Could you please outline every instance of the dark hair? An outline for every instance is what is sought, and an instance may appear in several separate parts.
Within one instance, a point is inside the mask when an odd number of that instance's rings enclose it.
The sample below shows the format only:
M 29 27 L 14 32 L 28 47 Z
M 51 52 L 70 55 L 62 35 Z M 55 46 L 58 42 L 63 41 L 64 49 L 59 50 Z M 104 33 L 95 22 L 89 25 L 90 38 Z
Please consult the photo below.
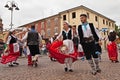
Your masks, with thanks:
M 35 29 L 35 25 L 33 25 L 32 24 L 31 29 Z
M 71 26 L 74 27 L 76 28 L 76 25 Z
M 13 33 L 11 30 L 9 33 L 10 37 Z
M 72 28 L 71 24 L 70 26 L 69 24 L 69 28 Z
M 81 14 L 80 17 L 82 16 L 87 17 L 87 15 L 85 14 Z

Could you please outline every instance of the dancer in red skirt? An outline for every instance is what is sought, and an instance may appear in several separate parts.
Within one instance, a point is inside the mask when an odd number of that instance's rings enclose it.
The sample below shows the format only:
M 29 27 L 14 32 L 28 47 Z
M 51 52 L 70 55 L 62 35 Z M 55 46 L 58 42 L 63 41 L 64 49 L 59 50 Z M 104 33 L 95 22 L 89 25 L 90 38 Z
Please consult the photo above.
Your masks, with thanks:
M 115 42 L 116 37 L 116 33 L 115 32 L 111 30 L 108 37 L 109 41 L 108 45 L 107 45 L 109 60 L 110 58 L 111 62 L 115 62 L 115 63 L 119 62 L 118 59 L 118 55 L 117 44 Z
M 1 63 L 4 64 L 10 63 L 9 66 L 12 67 L 15 65 L 19 65 L 20 64 L 15 61 L 18 59 L 18 58 L 20 54 L 19 51 L 19 46 L 17 42 L 17 38 L 15 36 L 15 30 L 14 30 L 10 32 L 7 39 L 7 44 L 8 46 L 6 50 L 4 51 L 7 52 L 8 50 L 8 54 L 7 55 L 3 54 L 2 58 Z
M 68 22 L 64 22 L 63 25 L 63 29 L 57 38 L 58 39 L 60 39 L 61 36 L 63 41 L 57 41 L 53 42 L 51 46 L 49 51 L 50 51 L 51 56 L 56 59 L 57 59 L 57 61 L 63 64 L 65 64 L 65 69 L 64 67 L 65 72 L 70 71 L 68 72 L 73 72 L 72 68 L 72 64 L 76 59 L 77 61 L 77 56 L 75 51 L 74 48 L 73 41 L 72 40 L 73 36 L 72 35 L 72 31 L 70 27 L 69 29 L 69 25 Z

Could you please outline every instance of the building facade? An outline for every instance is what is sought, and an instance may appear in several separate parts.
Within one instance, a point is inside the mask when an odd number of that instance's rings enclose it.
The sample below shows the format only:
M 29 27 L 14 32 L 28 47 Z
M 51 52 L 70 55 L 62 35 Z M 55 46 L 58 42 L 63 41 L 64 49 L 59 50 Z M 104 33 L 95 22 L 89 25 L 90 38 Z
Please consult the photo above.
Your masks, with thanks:
M 107 36 L 110 30 L 114 30 L 115 28 L 115 21 L 111 20 L 113 19 L 108 18 L 105 16 L 99 13 L 88 8 L 84 6 L 81 6 L 77 7 L 67 10 L 61 12 L 55 15 L 42 19 L 41 19 L 37 21 L 32 22 L 25 25 L 19 27 L 23 27 L 30 28 L 30 26 L 34 24 L 36 26 L 36 30 L 41 34 L 43 38 L 51 38 L 56 32 L 59 33 L 60 33 L 60 32 L 63 27 L 63 22 L 66 21 L 67 21 L 71 24 L 69 25 L 74 25 L 79 26 L 77 25 L 81 24 L 80 19 L 80 14 L 86 14 L 88 17 L 88 22 L 93 23 L 96 28 L 100 30 L 102 36 Z M 25 34 L 20 34 L 23 35 Z
M 35 25 L 37 31 L 41 34 L 43 38 L 49 38 L 54 37 L 52 36 L 56 33 L 60 33 L 60 28 L 61 30 L 60 23 L 60 17 L 57 13 L 57 15 L 52 16 L 39 20 L 29 23 L 19 27 L 20 28 L 27 28 L 28 29 L 32 26 L 30 25 Z M 19 38 L 22 38 L 25 34 L 27 32 L 22 31 L 24 32 L 20 32 L 18 35 Z
M 48 38 L 52 37 L 55 33 L 60 33 L 61 26 L 60 25 L 60 19 L 59 15 L 55 15 L 53 16 L 52 16 L 48 18 L 46 18 L 46 37 Z
M 110 30 L 114 30 L 115 28 L 115 21 L 113 21 L 113 20 L 108 18 L 101 14 L 99 14 L 99 13 L 92 10 L 84 6 L 81 6 L 74 8 L 61 12 L 60 11 L 61 20 L 61 24 L 62 26 L 64 21 L 67 21 L 71 24 L 69 25 L 74 25 L 79 26 L 77 25 L 81 24 L 80 18 L 80 14 L 86 14 L 88 17 L 88 21 L 89 23 L 93 23 L 96 28 L 103 32 L 102 36 L 103 35 L 108 34 L 108 33 Z M 62 27 L 61 28 L 62 30 Z M 105 32 L 107 33 L 104 33 Z

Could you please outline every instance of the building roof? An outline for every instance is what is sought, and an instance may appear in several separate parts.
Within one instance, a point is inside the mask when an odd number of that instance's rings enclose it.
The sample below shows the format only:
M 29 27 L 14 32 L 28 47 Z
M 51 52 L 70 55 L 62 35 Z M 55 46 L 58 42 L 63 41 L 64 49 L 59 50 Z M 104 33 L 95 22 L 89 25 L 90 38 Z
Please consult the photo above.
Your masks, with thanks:
M 67 11 L 72 11 L 80 9 L 84 9 L 96 14 L 109 20 L 115 22 L 115 21 L 99 13 L 89 8 L 82 5 L 81 6 L 75 7 L 61 12 L 59 13 L 69 12 Z
M 33 24 L 40 21 L 50 18 L 54 16 L 56 16 L 60 14 L 65 12 L 72 11 L 79 9 L 85 9 L 100 16 L 105 18 L 113 22 L 115 22 L 115 21 L 97 12 L 93 10 L 82 5 L 81 6 L 75 7 L 64 11 L 60 12 L 59 13 L 45 18 L 34 21 L 20 26 L 18 27 L 23 27 L 30 24 Z

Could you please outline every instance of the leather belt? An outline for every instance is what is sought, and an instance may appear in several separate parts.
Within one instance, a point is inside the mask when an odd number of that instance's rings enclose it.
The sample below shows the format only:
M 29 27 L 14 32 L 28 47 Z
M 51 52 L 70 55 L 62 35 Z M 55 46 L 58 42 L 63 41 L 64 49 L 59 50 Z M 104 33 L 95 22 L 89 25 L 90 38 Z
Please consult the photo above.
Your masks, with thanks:
M 94 37 L 92 36 L 88 37 L 84 37 L 83 39 L 85 43 L 89 43 L 94 41 Z

